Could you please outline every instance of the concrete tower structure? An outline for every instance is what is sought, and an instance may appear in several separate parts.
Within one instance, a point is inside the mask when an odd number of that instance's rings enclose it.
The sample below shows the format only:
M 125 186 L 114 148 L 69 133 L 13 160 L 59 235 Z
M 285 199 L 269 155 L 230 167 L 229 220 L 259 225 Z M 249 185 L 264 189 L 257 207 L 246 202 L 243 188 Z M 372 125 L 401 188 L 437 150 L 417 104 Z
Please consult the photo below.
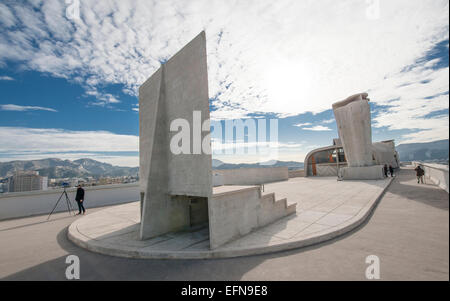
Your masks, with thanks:
M 349 97 L 343 101 L 337 102 L 332 105 L 338 129 L 339 137 L 345 152 L 348 167 L 342 168 L 340 176 L 346 179 L 379 179 L 383 178 L 382 166 L 376 165 L 373 151 L 371 129 L 371 121 L 369 100 L 367 93 L 360 93 Z
M 213 189 L 212 180 L 212 164 L 210 134 L 208 84 L 205 32 L 202 32 L 164 64 L 139 88 L 140 146 L 140 176 L 141 216 L 139 238 L 143 240 L 169 233 L 208 227 L 210 248 L 214 249 L 267 225 L 283 217 L 296 212 L 296 203 L 288 204 L 286 198 L 276 199 L 274 193 L 264 194 L 261 185 L 269 181 L 284 180 L 288 178 L 287 167 L 279 175 L 272 176 L 276 171 L 269 169 L 246 172 L 246 177 L 238 170 L 240 177 L 231 175 L 232 181 Z
M 205 32 L 202 32 L 181 50 L 158 69 L 139 89 L 140 151 L 140 176 L 141 212 L 140 239 L 146 239 L 185 228 L 195 223 L 200 223 L 208 220 L 207 200 L 212 194 L 212 178 L 211 154 L 206 154 L 198 150 L 199 143 L 210 147 L 210 127 L 198 128 L 202 120 L 209 120 L 209 106 Z M 173 154 L 170 146 L 173 136 L 177 134 L 171 127 L 175 125 L 177 129 L 181 124 L 188 127 L 190 141 L 182 141 L 189 144 L 189 153 Z M 172 123 L 176 120 L 182 121 L 182 123 Z M 191 203 L 195 204 L 193 213 Z

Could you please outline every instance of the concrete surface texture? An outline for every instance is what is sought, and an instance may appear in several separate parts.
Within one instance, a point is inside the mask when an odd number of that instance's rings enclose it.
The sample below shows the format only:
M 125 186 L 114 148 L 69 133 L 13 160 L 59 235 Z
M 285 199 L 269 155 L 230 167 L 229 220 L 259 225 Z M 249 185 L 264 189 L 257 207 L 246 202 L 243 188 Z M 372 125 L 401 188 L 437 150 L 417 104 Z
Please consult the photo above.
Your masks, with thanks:
M 339 137 L 343 146 L 344 151 L 348 166 L 341 169 L 339 176 L 345 180 L 366 179 L 383 179 L 383 174 L 378 166 L 373 166 L 375 161 L 374 148 L 379 152 L 379 157 L 384 158 L 384 154 L 385 148 L 377 148 L 372 145 L 371 123 L 370 106 L 368 102 L 367 93 L 361 93 L 349 97 L 345 100 L 332 105 L 338 129 Z
M 420 165 L 424 170 L 425 174 L 424 176 L 425 180 L 438 186 L 444 190 L 449 193 L 449 165 L 416 162 L 412 162 L 413 166 L 416 167 Z
M 50 213 L 64 189 L 54 189 L 56 190 L 36 191 L 24 192 L 0 194 L 0 220 Z M 84 206 L 88 209 L 98 207 L 133 202 L 139 200 L 139 184 L 131 183 L 131 184 L 104 185 L 100 186 L 84 187 L 86 193 Z M 76 188 L 70 188 L 66 190 L 70 200 L 74 209 L 78 210 L 75 199 Z M 56 207 L 55 212 L 67 211 L 67 207 L 65 199 L 61 199 Z
M 296 202 L 288 206 L 286 198 L 277 200 L 275 198 L 275 193 L 261 194 L 261 186 L 221 186 L 214 188 L 213 197 L 208 201 L 209 217 L 209 240 L 211 249 L 215 249 L 229 242 L 237 239 L 257 229 L 272 223 L 277 220 L 296 212 Z
M 350 97 L 343 101 L 333 104 L 333 109 L 338 129 L 338 134 L 343 146 L 348 165 L 348 167 L 354 167 L 369 166 L 373 165 L 372 150 L 371 120 L 370 109 L 366 93 L 362 93 Z
M 305 169 L 301 169 L 297 170 L 292 170 L 288 171 L 288 174 L 289 178 L 300 177 L 305 177 L 306 173 L 305 174 Z
M 384 177 L 383 165 L 373 165 L 375 166 L 352 167 L 346 167 L 340 168 L 339 173 L 339 177 L 345 180 L 364 180 L 379 179 L 383 179 Z
M 266 167 L 264 168 L 247 168 L 233 169 L 217 170 L 213 170 L 213 186 L 228 185 L 255 185 L 268 183 L 278 181 L 287 180 L 289 177 L 288 167 Z
M 170 59 L 139 88 L 140 147 L 140 169 L 142 220 L 140 230 L 141 239 L 151 238 L 162 234 L 182 229 L 190 225 L 189 210 L 189 200 L 171 197 L 176 195 L 208 198 L 212 194 L 211 169 L 211 155 L 202 151 L 202 145 L 210 146 L 209 125 L 202 127 L 203 121 L 209 119 L 209 106 L 205 32 L 202 32 L 187 45 Z M 174 154 L 171 150 L 171 143 L 183 130 L 188 132 L 189 141 L 181 141 L 190 148 L 187 153 Z M 188 124 L 177 123 L 177 119 Z
M 365 220 L 392 179 L 376 181 L 338 181 L 334 178 L 294 178 L 287 181 L 266 184 L 261 208 L 255 208 L 258 201 L 258 187 L 217 187 L 213 199 L 217 198 L 213 204 L 218 212 L 210 215 L 210 228 L 214 233 L 212 245 L 215 246 L 218 241 L 220 246 L 210 251 L 209 246 L 211 237 L 208 237 L 208 229 L 200 229 L 182 233 L 175 233 L 158 237 L 144 241 L 137 240 L 136 228 L 139 216 L 137 203 L 112 207 L 77 220 L 69 228 L 68 234 L 70 239 L 78 245 L 93 251 L 109 255 L 137 258 L 211 258 L 245 256 L 302 247 L 328 240 L 347 232 L 356 227 Z M 267 222 L 273 221 L 273 213 L 279 211 L 281 217 L 286 209 L 286 199 L 290 201 L 288 208 L 295 210 L 295 204 L 299 207 L 296 214 L 288 216 L 246 235 L 251 230 Z M 221 243 L 230 239 L 231 235 L 244 236 L 223 245 Z M 234 215 L 225 216 L 230 206 L 236 208 Z M 279 195 L 279 201 L 274 203 L 274 194 Z M 259 209 L 263 214 L 257 215 Z
M 223 259 L 197 260 L 168 260 L 134 259 L 106 256 L 77 247 L 66 238 L 67 226 L 77 219 L 64 213 L 57 213 L 51 221 L 45 222 L 46 216 L 37 216 L 0 222 L 0 241 L 5 242 L 0 249 L 0 279 L 5 280 L 66 280 L 65 273 L 67 266 L 65 260 L 68 255 L 77 255 L 80 260 L 81 280 L 247 280 L 366 280 L 365 273 L 368 266 L 364 260 L 370 255 L 377 255 L 380 260 L 380 280 L 449 280 L 449 209 L 448 193 L 431 184 L 418 185 L 413 170 L 409 168 L 400 171 L 373 213 L 361 226 L 344 235 L 310 247 L 262 255 Z M 317 193 L 325 193 L 319 184 L 316 184 Z M 100 210 L 93 208 L 89 214 Z M 306 200 L 298 205 L 306 205 Z
M 375 159 L 375 164 L 379 165 L 383 165 L 385 164 L 390 165 L 394 168 L 398 168 L 399 166 L 398 155 L 395 148 L 395 144 L 393 140 L 388 141 L 376 142 L 372 144 L 374 157 Z

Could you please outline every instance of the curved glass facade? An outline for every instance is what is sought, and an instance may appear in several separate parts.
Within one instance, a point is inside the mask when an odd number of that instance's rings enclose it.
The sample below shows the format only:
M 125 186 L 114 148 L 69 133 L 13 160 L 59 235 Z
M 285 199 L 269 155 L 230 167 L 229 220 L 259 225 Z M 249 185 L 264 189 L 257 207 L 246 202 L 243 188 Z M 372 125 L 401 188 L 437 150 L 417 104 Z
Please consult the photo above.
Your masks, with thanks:
M 307 176 L 333 176 L 337 174 L 338 167 L 342 166 L 346 166 L 346 160 L 344 152 L 342 147 L 337 147 L 324 150 L 319 150 L 315 152 L 310 155 L 307 161 Z

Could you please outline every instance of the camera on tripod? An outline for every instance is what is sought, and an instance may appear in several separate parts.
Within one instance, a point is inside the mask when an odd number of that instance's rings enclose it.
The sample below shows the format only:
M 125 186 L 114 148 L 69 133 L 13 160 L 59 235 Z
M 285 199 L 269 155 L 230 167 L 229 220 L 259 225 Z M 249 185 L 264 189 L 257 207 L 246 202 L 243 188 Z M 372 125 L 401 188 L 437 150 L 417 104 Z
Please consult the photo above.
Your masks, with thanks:
M 62 182 L 61 185 L 62 188 L 63 186 L 63 191 L 57 201 L 53 209 L 50 213 L 47 219 L 48 220 L 56 208 L 59 202 L 64 195 L 65 197 L 66 203 L 68 211 L 70 215 L 75 215 L 71 213 L 74 210 L 71 202 L 66 191 L 66 188 L 70 187 L 70 184 L 66 182 Z

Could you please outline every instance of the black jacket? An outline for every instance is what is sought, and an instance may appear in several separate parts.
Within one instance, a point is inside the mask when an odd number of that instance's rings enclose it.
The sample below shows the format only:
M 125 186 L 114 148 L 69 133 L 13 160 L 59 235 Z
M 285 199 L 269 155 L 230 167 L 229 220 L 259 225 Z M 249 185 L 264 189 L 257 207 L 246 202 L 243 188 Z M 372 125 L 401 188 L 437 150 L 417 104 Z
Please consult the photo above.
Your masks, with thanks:
M 77 191 L 75 199 L 77 201 L 84 200 L 84 189 L 80 188 L 78 188 Z
M 415 168 L 416 174 L 416 176 L 423 176 L 425 173 L 425 171 L 419 166 Z

